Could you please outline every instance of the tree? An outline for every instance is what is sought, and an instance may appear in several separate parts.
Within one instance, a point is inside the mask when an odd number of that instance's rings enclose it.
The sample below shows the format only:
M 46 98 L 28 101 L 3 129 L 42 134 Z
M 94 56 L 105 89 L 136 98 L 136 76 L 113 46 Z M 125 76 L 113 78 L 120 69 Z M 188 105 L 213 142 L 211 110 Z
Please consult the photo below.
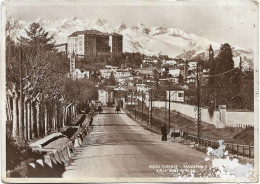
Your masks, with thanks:
M 38 48 L 46 50 L 53 50 L 55 42 L 54 41 L 54 35 L 49 36 L 49 32 L 45 32 L 45 30 L 41 27 L 39 23 L 32 23 L 31 25 L 30 23 L 29 30 L 25 29 L 27 36 L 28 37 L 24 37 L 22 36 L 19 38 L 18 39 L 22 45 L 23 45 L 34 48 Z
M 231 47 L 228 43 L 224 43 L 226 44 L 221 45 L 219 54 L 216 58 L 215 74 L 219 74 L 227 71 L 230 70 L 234 69 L 234 64 L 232 51 Z M 230 77 L 230 74 L 229 74 L 225 76 L 228 76 L 224 78 L 228 79 L 226 78 Z
M 114 78 L 114 74 L 112 71 L 108 80 L 108 84 L 111 85 L 115 85 L 116 83 L 115 76 Z
M 184 79 L 182 75 L 181 76 L 181 72 L 178 77 L 178 83 L 181 85 L 185 84 L 184 83 Z

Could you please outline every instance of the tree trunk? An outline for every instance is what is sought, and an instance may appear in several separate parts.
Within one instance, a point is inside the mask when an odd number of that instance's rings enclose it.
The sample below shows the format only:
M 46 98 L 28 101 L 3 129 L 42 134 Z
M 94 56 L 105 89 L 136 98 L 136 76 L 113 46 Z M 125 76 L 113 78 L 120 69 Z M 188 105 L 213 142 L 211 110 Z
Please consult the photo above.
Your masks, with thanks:
M 11 99 L 10 95 L 7 95 L 6 102 L 6 107 L 7 121 L 12 121 L 12 114 L 11 103 Z
M 24 104 L 23 99 L 20 98 L 19 101 L 19 141 L 24 141 Z
M 59 130 L 61 126 L 60 123 L 61 122 L 60 119 L 60 113 L 58 104 L 56 104 L 56 121 L 57 129 Z
M 49 103 L 48 110 L 49 115 L 48 118 L 49 131 L 53 131 L 54 130 L 53 121 L 53 112 L 52 103 Z
M 24 129 L 24 138 L 27 142 L 28 138 L 28 123 L 29 125 L 27 114 L 28 114 L 28 110 L 27 105 L 28 101 L 26 100 L 24 103 L 24 126 L 25 124 Z
M 40 113 L 41 115 L 40 110 L 41 110 L 40 106 L 40 102 L 36 102 L 36 110 L 37 108 L 36 117 L 36 130 L 35 134 L 37 138 L 40 137 L 40 131 L 41 121 L 40 118 L 41 120 Z
M 27 120 L 28 124 L 27 129 L 27 140 L 31 140 L 32 136 L 31 135 L 32 131 L 31 133 L 32 129 L 32 125 L 31 110 L 31 104 L 30 99 L 27 104 L 27 110 L 28 108 L 27 113 Z
M 38 137 L 37 132 L 37 117 L 36 119 L 37 110 L 35 106 L 35 102 L 32 101 L 31 104 L 31 129 L 32 133 L 31 134 L 31 138 L 33 139 Z
M 44 104 L 44 135 L 47 135 L 48 131 L 48 109 L 46 101 Z
M 61 128 L 64 127 L 65 127 L 65 123 L 67 123 L 65 121 L 67 120 L 66 113 L 66 107 L 64 107 L 66 106 L 62 107 L 62 112 L 63 110 L 62 114 L 62 118 L 63 120 Z
M 18 117 L 18 95 L 16 92 L 15 94 L 12 100 L 13 100 L 13 116 L 12 131 L 12 136 L 13 138 L 17 138 L 19 132 Z
M 51 112 L 51 118 L 52 128 L 55 132 L 56 128 L 56 113 L 55 104 L 52 103 Z
M 44 105 L 41 104 L 40 109 L 40 136 L 43 137 L 44 137 L 45 133 L 44 135 L 44 127 L 45 129 L 44 122 L 45 121 L 44 118 L 45 116 Z

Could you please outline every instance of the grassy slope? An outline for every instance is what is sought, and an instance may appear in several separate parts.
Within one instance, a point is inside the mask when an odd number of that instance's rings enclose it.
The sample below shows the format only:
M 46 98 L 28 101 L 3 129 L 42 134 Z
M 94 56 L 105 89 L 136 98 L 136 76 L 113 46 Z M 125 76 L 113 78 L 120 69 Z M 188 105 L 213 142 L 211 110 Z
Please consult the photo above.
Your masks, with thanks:
M 253 128 L 244 129 L 235 127 L 230 127 L 219 129 L 215 128 L 215 126 L 210 124 L 205 123 L 201 123 L 201 131 L 202 137 L 207 138 L 213 140 L 223 140 L 228 143 L 234 143 L 250 145 L 254 145 L 254 132 Z M 188 133 L 193 135 L 197 135 L 197 127 L 195 127 L 195 124 L 193 119 L 189 118 L 179 115 L 175 112 L 171 112 L 171 127 L 180 129 Z M 168 110 L 166 113 L 165 109 L 153 108 L 153 125 L 159 128 L 164 121 L 168 126 Z M 148 109 L 145 109 L 144 112 L 146 115 L 146 120 L 148 116 Z

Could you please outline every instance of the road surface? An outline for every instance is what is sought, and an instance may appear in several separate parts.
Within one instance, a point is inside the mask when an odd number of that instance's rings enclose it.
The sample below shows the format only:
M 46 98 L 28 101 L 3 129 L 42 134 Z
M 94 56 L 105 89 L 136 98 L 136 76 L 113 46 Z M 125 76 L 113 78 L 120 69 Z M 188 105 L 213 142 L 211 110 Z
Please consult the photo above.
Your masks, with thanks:
M 196 172 L 195 176 L 200 176 L 200 174 L 210 175 L 203 170 L 209 171 L 209 162 L 203 161 L 207 156 L 206 154 L 189 147 L 189 146 L 178 143 L 161 141 L 161 136 L 150 131 L 130 118 L 125 113 L 119 114 L 114 114 L 114 109 L 106 109 L 103 114 L 97 114 L 94 118 L 92 131 L 83 139 L 85 139 L 81 147 L 77 148 L 69 165 L 65 168 L 66 170 L 63 174 L 63 178 L 101 178 L 144 177 L 175 177 L 189 175 L 195 170 L 191 170 L 195 168 Z

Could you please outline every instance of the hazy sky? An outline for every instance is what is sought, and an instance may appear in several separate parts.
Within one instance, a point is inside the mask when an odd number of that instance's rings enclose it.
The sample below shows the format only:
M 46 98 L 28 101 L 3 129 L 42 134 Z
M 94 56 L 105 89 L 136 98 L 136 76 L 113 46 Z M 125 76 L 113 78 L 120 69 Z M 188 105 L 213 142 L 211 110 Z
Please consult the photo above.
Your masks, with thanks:
M 233 46 L 238 46 L 255 49 L 254 48 L 258 38 L 256 37 L 257 33 L 258 22 L 257 18 L 258 14 L 258 7 L 252 1 L 248 0 L 240 1 L 242 0 L 230 1 L 216 1 L 201 2 L 187 1 L 150 1 L 150 4 L 143 0 L 128 1 L 124 1 L 123 5 L 117 1 L 102 1 L 105 2 L 109 2 L 109 4 L 103 4 L 97 1 L 86 0 L 88 1 L 74 1 L 78 4 L 73 4 L 69 1 L 50 1 L 40 5 L 36 3 L 36 1 L 19 4 L 15 3 L 9 3 L 7 6 L 7 14 L 17 18 L 20 17 L 20 20 L 31 21 L 40 17 L 46 19 L 54 19 L 66 17 L 76 17 L 82 19 L 89 19 L 100 18 L 105 19 L 113 25 L 117 25 L 124 22 L 127 26 L 131 26 L 140 22 L 150 26 L 158 26 L 163 24 L 170 27 L 177 27 L 185 31 L 193 33 L 221 43 L 229 43 Z M 62 4 L 56 2 L 64 2 Z

